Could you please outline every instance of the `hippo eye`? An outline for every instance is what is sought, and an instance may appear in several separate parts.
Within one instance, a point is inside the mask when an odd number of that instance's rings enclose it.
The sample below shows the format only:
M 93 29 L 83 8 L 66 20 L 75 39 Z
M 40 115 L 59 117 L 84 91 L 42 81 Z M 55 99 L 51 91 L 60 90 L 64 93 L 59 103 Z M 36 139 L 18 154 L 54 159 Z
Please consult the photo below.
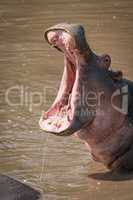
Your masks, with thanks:
M 105 62 L 108 62 L 109 61 L 107 57 L 105 60 Z

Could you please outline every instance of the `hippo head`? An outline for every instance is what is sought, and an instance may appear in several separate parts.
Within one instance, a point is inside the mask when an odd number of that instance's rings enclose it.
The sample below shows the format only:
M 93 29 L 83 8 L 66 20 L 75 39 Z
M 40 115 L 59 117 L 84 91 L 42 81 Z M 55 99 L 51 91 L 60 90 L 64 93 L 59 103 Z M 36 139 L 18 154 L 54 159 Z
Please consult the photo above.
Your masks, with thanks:
M 80 114 L 81 110 L 85 110 L 86 105 L 81 105 L 82 99 L 84 98 L 81 93 L 84 89 L 86 94 L 89 85 L 86 84 L 87 80 L 85 77 L 89 72 L 82 71 L 83 66 L 89 66 L 96 68 L 105 68 L 106 71 L 110 66 L 111 61 L 109 55 L 98 56 L 92 52 L 86 40 L 84 28 L 80 25 L 63 23 L 64 24 L 58 24 L 46 30 L 44 35 L 47 42 L 54 47 L 64 54 L 64 70 L 60 86 L 59 91 L 56 98 L 54 102 L 47 112 L 44 113 L 39 122 L 40 127 L 44 130 L 51 133 L 62 136 L 66 135 L 70 135 L 79 130 L 87 125 L 92 122 L 95 116 L 95 111 L 90 105 L 91 112 L 91 116 L 87 114 L 81 116 Z M 81 83 L 84 79 L 85 84 Z M 88 67 L 84 67 L 86 71 Z

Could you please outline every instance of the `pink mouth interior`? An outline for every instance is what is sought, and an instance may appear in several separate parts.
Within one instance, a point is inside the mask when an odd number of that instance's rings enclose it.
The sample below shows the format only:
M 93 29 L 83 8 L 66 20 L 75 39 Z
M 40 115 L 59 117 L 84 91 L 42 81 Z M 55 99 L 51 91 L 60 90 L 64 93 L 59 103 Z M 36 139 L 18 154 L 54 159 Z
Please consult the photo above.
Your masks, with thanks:
M 59 133 L 63 132 L 64 131 L 70 126 L 72 118 L 72 115 L 71 96 L 76 74 L 75 70 L 75 66 L 73 62 L 73 56 L 71 50 L 70 39 L 70 35 L 67 33 L 63 31 L 50 31 L 47 36 L 48 38 L 49 43 L 50 43 L 54 46 L 58 47 L 62 51 L 64 52 L 65 61 L 64 65 L 64 70 L 59 90 L 56 98 L 54 102 L 47 112 L 45 112 L 41 118 L 39 123 L 41 128 L 42 129 L 48 132 Z

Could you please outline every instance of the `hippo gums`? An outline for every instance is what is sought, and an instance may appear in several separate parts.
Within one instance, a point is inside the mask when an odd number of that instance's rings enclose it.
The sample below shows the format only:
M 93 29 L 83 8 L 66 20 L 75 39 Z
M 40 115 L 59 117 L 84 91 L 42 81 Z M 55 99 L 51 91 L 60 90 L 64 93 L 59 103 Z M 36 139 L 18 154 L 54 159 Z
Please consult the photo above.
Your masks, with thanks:
M 105 54 L 101 56 L 96 55 L 91 49 L 86 40 L 84 28 L 80 25 L 74 24 L 62 23 L 49 28 L 45 32 L 45 38 L 47 42 L 58 50 L 64 54 L 64 70 L 58 94 L 54 102 L 47 112 L 43 114 L 39 122 L 41 129 L 59 136 L 69 136 L 73 134 L 77 137 L 83 140 L 94 160 L 102 163 L 110 169 L 120 169 L 133 170 L 133 91 L 133 82 L 123 78 L 122 71 L 113 71 L 110 69 L 111 63 L 110 55 Z

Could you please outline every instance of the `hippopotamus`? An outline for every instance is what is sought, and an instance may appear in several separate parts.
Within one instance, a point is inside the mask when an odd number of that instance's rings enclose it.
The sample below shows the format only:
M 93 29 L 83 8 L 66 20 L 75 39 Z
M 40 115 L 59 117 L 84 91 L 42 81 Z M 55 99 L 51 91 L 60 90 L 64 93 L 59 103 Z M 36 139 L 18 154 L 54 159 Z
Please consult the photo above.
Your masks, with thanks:
M 85 144 L 92 157 L 95 161 L 103 163 L 108 169 L 113 170 L 120 169 L 133 170 L 133 158 L 132 160 L 133 152 L 133 82 L 124 78 L 121 71 L 113 71 L 111 65 L 111 59 L 108 54 L 98 55 L 90 48 L 85 35 L 85 31 L 82 25 L 78 24 L 60 23 L 62 24 L 57 24 L 51 27 L 46 30 L 44 36 L 47 42 L 61 52 L 64 56 L 64 70 L 58 93 L 51 107 L 45 112 L 44 112 L 39 121 L 39 124 L 42 130 L 60 136 L 68 136 L 73 135 L 81 139 Z
M 30 200 L 28 199 L 33 200 L 38 200 L 42 198 L 41 193 L 35 189 L 25 184 L 20 182 L 21 181 L 16 180 L 13 178 L 3 174 L 0 174 L 0 200 Z

